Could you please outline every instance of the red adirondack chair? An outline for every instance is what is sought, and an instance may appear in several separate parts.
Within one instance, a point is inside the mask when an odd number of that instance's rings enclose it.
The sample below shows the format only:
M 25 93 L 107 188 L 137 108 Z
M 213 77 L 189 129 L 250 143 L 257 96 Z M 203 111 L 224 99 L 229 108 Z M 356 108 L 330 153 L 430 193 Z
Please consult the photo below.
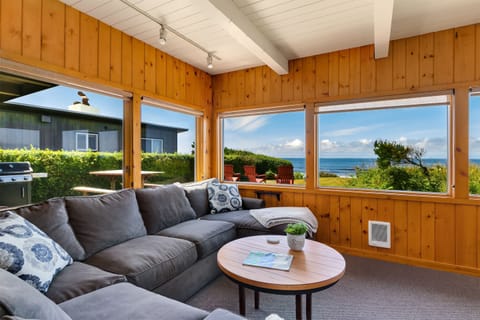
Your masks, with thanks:
M 266 175 L 264 174 L 257 174 L 255 165 L 243 165 L 245 177 L 246 175 L 247 177 L 249 182 L 264 183 L 265 183 L 266 177 Z
M 240 177 L 240 173 L 236 173 L 234 172 L 234 168 L 232 164 L 224 164 L 224 180 L 227 181 L 238 181 Z
M 277 174 L 275 175 L 276 183 L 279 184 L 294 184 L 294 177 L 293 166 L 289 165 L 285 165 L 283 166 L 279 166 L 277 169 Z

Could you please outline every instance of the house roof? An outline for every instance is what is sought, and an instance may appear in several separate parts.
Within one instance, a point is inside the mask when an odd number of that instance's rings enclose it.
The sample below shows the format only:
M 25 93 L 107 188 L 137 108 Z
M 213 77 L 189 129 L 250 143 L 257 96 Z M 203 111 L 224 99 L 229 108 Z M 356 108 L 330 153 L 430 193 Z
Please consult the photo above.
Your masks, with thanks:
M 389 52 L 389 41 L 476 23 L 480 22 L 480 13 L 477 0 L 269 0 L 67 0 L 60 0 L 65 3 L 171 55 L 211 74 L 215 74 L 262 65 L 268 65 L 279 74 L 288 70 L 288 60 L 365 45 L 375 44 L 376 58 L 380 58 Z M 206 68 L 206 53 L 174 33 L 176 32 L 189 39 L 222 60 L 213 59 L 214 69 Z M 162 46 L 159 42 L 160 22 L 175 32 L 167 30 L 167 43 Z

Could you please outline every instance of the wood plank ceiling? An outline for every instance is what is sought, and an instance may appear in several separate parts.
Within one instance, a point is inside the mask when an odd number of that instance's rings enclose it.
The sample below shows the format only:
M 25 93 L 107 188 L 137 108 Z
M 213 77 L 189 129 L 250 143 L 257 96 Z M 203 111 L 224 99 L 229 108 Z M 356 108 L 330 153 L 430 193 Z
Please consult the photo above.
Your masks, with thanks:
M 210 52 L 214 52 L 221 60 L 214 59 L 214 69 L 207 69 L 206 60 L 206 53 L 171 33 L 167 33 L 167 43 L 163 47 L 159 43 L 159 24 L 139 13 L 120 0 L 60 0 L 65 3 L 161 50 L 211 74 L 217 74 L 267 64 L 278 73 L 286 72 L 273 64 L 283 59 L 287 60 L 375 43 L 377 52 L 388 52 L 388 37 L 392 40 L 480 22 L 480 10 L 476 9 L 479 0 L 276 0 L 128 0 L 129 2 L 198 44 Z M 393 14 L 391 5 L 385 5 L 385 2 L 393 2 Z

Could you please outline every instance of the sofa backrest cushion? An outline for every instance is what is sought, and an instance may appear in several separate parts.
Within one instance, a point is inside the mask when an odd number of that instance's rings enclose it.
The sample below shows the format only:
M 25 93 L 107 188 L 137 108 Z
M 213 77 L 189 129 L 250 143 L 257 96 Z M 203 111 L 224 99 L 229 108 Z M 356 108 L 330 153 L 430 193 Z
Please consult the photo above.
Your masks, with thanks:
M 182 185 L 184 189 L 191 206 L 194 210 L 196 214 L 197 218 L 205 215 L 210 213 L 210 208 L 209 204 L 207 187 L 209 183 L 214 182 L 219 182 L 215 177 L 210 179 L 204 180 L 196 182 L 188 183 Z
M 16 276 L 0 268 L 0 309 L 5 310 L 8 314 L 24 318 L 33 319 L 66 320 L 71 320 L 71 318 L 58 306 L 30 285 Z
M 99 251 L 130 239 L 140 237 L 146 235 L 146 231 L 138 206 L 133 189 L 126 189 L 110 194 L 95 196 L 77 196 L 65 197 L 65 202 L 71 225 L 79 241 L 85 249 L 86 257 L 88 257 Z
M 30 205 L 16 209 L 15 212 L 31 222 L 43 231 L 69 253 L 74 260 L 81 260 L 85 259 L 85 251 L 77 239 L 69 223 L 69 220 L 65 205 L 65 202 L 63 198 L 54 198 L 41 203 Z
M 195 219 L 196 215 L 189 202 L 182 187 L 176 184 L 171 184 L 160 186 L 155 188 L 137 189 L 135 191 L 138 203 L 148 234 L 154 234 L 166 228 L 187 220 Z

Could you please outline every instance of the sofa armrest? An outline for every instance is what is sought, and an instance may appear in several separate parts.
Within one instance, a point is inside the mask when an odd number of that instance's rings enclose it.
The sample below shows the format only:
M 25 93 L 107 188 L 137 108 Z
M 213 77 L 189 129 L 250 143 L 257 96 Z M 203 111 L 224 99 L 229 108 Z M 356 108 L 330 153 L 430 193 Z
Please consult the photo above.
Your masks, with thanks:
M 208 315 L 204 320 L 242 320 L 247 319 L 239 315 L 233 313 L 227 310 L 221 308 L 217 308 Z
M 247 210 L 250 209 L 257 209 L 264 208 L 265 206 L 265 201 L 262 199 L 246 197 L 242 197 L 242 205 L 243 209 Z

